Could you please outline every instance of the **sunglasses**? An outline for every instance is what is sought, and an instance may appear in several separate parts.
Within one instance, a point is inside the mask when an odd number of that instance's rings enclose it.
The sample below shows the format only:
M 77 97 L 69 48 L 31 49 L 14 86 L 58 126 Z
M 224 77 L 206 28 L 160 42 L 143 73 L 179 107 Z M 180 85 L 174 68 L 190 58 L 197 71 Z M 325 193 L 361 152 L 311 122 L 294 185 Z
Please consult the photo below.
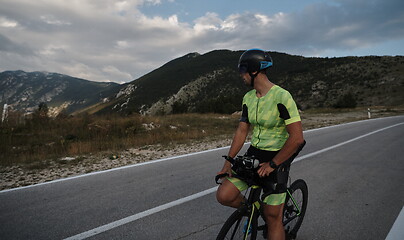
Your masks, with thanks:
M 242 63 L 238 65 L 238 69 L 240 74 L 243 74 L 248 72 L 248 63 Z M 261 61 L 260 64 L 260 70 L 267 68 L 273 65 L 272 62 L 266 61 Z

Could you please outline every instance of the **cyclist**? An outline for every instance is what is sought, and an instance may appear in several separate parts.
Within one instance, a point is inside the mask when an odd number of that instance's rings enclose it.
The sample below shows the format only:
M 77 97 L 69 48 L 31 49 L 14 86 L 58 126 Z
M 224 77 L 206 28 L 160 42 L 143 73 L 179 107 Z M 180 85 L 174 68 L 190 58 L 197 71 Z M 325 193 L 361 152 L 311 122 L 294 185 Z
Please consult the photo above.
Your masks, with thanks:
M 227 157 L 234 159 L 243 146 L 252 124 L 253 128 L 251 145 L 245 154 L 258 158 L 260 163 L 257 173 L 264 182 L 276 183 L 276 188 L 264 200 L 264 213 L 268 227 L 268 239 L 272 240 L 285 238 L 284 230 L 282 222 L 282 215 L 286 194 L 287 174 L 283 182 L 276 170 L 281 163 L 289 164 L 305 144 L 300 116 L 295 102 L 289 92 L 269 81 L 267 74 L 267 70 L 273 63 L 269 53 L 260 49 L 251 49 L 244 52 L 239 59 L 238 69 L 244 83 L 255 88 L 245 94 L 242 105 L 242 115 Z M 239 179 L 232 177 L 231 164 L 226 160 L 219 174 L 229 173 L 229 175 L 218 188 L 216 195 L 218 202 L 223 205 L 238 208 L 245 200 L 241 192 L 248 187 L 246 183 Z M 264 193 L 271 191 L 263 185 Z

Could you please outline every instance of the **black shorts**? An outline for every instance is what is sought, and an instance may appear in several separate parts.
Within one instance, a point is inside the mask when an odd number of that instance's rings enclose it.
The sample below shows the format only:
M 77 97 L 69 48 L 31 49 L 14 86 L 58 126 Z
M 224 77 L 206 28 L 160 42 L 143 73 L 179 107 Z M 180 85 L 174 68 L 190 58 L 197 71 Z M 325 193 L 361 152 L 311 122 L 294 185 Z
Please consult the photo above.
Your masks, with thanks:
M 282 168 L 278 171 L 274 171 L 266 177 L 258 179 L 259 184 L 263 187 L 264 193 L 274 193 L 274 194 L 286 192 L 287 187 L 287 183 L 289 175 L 290 164 L 293 159 L 288 159 L 283 165 L 282 163 Z M 252 146 L 250 146 L 245 155 L 249 156 L 253 156 L 258 159 L 260 163 L 268 162 L 276 156 L 279 151 L 271 151 L 261 150 Z

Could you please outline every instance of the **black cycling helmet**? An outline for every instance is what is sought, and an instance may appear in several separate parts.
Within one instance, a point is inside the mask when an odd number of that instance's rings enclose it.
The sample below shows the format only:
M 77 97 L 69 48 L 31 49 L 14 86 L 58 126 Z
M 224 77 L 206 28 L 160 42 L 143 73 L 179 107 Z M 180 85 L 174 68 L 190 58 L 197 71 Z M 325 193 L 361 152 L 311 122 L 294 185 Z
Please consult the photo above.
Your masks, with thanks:
M 241 56 L 238 63 L 238 68 L 240 73 L 246 73 L 259 72 L 264 69 L 266 69 L 272 66 L 273 64 L 272 59 L 268 52 L 263 51 L 265 50 L 257 49 L 251 49 L 246 51 L 241 55 Z
M 238 63 L 238 67 L 239 73 L 248 73 L 251 77 L 251 86 L 254 87 L 254 81 L 255 77 L 259 74 L 259 72 L 272 66 L 273 64 L 272 59 L 269 54 L 270 53 L 263 51 L 265 50 L 257 49 L 251 49 L 246 51 L 241 55 Z M 257 72 L 254 75 L 253 72 Z

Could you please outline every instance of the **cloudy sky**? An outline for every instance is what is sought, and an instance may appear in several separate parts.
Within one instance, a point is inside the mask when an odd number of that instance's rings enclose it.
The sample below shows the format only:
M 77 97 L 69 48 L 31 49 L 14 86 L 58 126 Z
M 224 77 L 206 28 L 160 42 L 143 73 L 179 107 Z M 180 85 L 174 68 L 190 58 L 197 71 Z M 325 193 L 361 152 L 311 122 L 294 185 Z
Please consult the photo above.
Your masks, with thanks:
M 173 59 L 191 52 L 205 53 L 217 49 L 239 50 L 253 48 L 259 48 L 299 55 L 327 57 L 342 56 L 390 55 L 404 55 L 404 0 L 230 0 L 0 0 L 0 71 L 13 70 L 56 72 L 95 81 L 127 82 L 137 78 Z

